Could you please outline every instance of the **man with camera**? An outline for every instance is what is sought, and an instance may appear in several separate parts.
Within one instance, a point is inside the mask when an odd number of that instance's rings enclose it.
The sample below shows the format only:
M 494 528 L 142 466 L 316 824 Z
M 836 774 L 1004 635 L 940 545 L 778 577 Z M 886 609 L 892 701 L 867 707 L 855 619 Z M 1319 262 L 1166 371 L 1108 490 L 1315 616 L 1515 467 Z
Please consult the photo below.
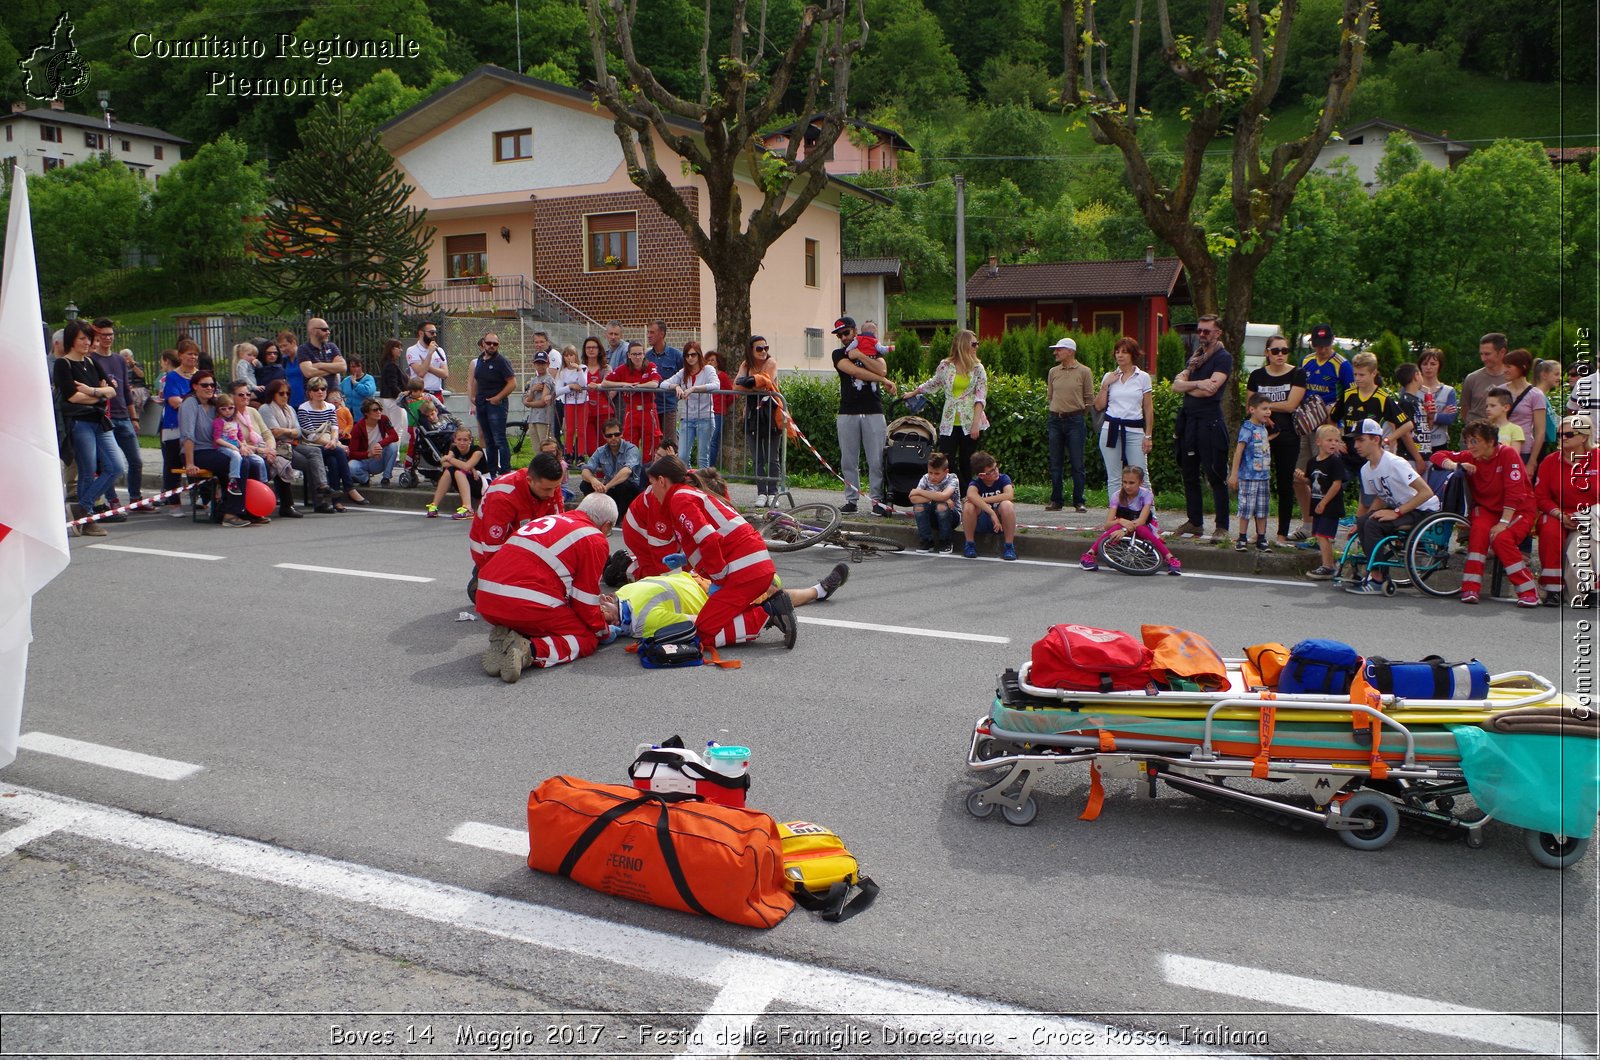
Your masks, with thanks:
M 406 361 L 410 378 L 422 380 L 425 392 L 432 397 L 441 398 L 449 372 L 446 352 L 438 342 L 438 325 L 433 322 L 424 321 L 416 328 L 417 342 L 407 350 Z

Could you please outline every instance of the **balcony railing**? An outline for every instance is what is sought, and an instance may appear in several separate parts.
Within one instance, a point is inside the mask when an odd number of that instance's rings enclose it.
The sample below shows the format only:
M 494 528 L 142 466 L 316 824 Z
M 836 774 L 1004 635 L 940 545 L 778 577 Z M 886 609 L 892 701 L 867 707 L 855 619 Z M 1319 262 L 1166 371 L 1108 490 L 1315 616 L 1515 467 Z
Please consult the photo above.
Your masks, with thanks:
M 559 296 L 523 275 L 496 275 L 453 279 L 429 286 L 421 298 L 412 303 L 412 308 L 422 310 L 435 303 L 446 313 L 461 315 L 508 312 L 525 313 L 545 321 L 584 324 L 597 331 L 600 324 Z

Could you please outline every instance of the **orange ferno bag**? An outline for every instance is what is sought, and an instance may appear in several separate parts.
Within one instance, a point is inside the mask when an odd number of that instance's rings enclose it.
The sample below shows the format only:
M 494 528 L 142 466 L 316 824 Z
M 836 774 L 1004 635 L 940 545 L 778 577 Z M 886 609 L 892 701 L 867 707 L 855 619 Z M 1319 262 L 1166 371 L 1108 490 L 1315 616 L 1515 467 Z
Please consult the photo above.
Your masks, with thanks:
M 769 928 L 781 921 L 795 906 L 785 882 L 777 826 L 770 816 L 755 810 L 708 803 L 693 794 L 642 792 L 630 786 L 596 784 L 566 775 L 547 779 L 531 792 L 528 800 L 529 866 L 534 870 L 566 876 L 594 890 L 672 909 L 701 914 L 752 927 Z
M 1278 687 L 1282 672 L 1289 659 L 1289 648 L 1275 641 L 1245 647 L 1246 657 L 1256 666 L 1266 687 L 1273 689 Z
M 1141 640 L 1153 653 L 1151 671 L 1157 681 L 1166 682 L 1179 677 L 1193 681 L 1206 691 L 1218 691 L 1229 687 L 1225 664 L 1218 653 L 1206 638 L 1199 634 L 1169 626 L 1141 625 Z

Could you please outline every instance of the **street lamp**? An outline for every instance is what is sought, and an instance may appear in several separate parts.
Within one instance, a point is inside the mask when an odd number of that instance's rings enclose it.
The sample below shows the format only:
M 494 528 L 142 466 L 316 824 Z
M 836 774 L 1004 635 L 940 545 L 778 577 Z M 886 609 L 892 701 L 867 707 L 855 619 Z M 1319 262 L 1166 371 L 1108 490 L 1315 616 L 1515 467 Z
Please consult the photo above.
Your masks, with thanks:
M 79 309 L 73 301 L 69 301 L 65 308 L 65 314 L 68 321 L 79 319 Z
M 105 117 L 106 128 L 109 130 L 111 126 L 110 92 L 105 88 L 97 91 L 97 99 Z

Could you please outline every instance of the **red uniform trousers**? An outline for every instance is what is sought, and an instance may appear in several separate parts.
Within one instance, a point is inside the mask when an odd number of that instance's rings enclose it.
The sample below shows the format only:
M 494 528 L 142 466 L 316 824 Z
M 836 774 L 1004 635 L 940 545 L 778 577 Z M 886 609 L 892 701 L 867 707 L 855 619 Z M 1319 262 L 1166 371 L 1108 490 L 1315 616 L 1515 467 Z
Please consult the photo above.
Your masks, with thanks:
M 717 591 L 711 594 L 696 619 L 696 630 L 703 644 L 719 647 L 751 641 L 757 638 L 765 625 L 768 615 L 756 601 L 763 599 L 772 587 L 776 571 L 774 564 L 768 561 L 738 571 L 732 578 L 719 584 Z
M 552 607 L 488 592 L 481 585 L 476 600 L 477 610 L 487 622 L 509 628 L 529 638 L 535 665 L 539 667 L 551 667 L 589 656 L 597 650 L 598 642 L 596 635 L 570 606 Z
M 1550 592 L 1562 593 L 1563 589 L 1565 544 L 1570 531 L 1563 526 L 1561 520 L 1547 514 L 1541 517 L 1538 528 L 1538 552 L 1540 567 L 1538 582 L 1541 589 Z
M 626 413 L 623 425 L 623 438 L 640 448 L 642 462 L 647 466 L 655 459 L 655 451 L 661 437 L 660 426 L 653 396 L 648 406 L 642 409 L 630 408 Z
M 1463 590 L 1478 590 L 1481 584 L 1483 568 L 1488 551 L 1491 546 L 1507 577 L 1518 592 L 1531 591 L 1534 587 L 1534 579 L 1518 546 L 1528 535 L 1533 526 L 1529 515 L 1517 515 L 1502 532 L 1490 539 L 1491 532 L 1505 512 L 1474 508 L 1469 517 L 1469 531 L 1468 554 L 1464 565 L 1462 585 Z

